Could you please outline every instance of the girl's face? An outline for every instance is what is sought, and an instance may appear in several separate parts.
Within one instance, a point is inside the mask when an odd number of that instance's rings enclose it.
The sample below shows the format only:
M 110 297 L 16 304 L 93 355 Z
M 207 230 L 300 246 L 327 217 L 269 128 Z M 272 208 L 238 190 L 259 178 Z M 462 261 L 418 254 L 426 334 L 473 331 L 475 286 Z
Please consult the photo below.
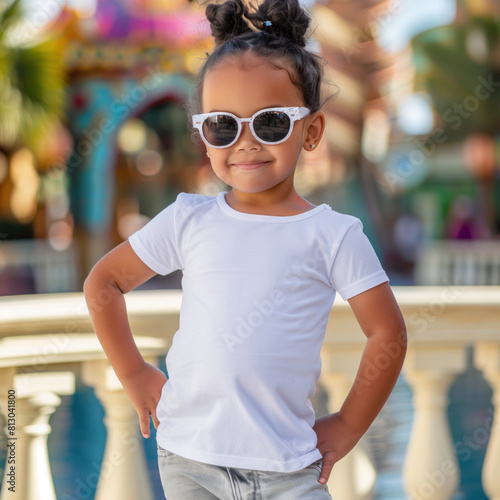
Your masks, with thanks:
M 250 194 L 262 193 L 279 187 L 285 190 L 293 190 L 293 173 L 296 167 L 302 147 L 311 150 L 311 144 L 317 144 L 321 136 L 322 128 L 318 138 L 317 113 L 295 122 L 292 133 L 285 142 L 275 145 L 265 145 L 256 140 L 250 130 L 248 122 L 242 124 L 242 132 L 236 143 L 225 149 L 207 148 L 214 172 L 225 183 L 233 187 L 233 191 Z M 304 107 L 298 88 L 291 81 L 287 71 L 273 68 L 251 53 L 247 53 L 240 58 L 225 59 L 222 63 L 210 70 L 205 77 L 202 98 L 203 113 L 218 111 L 232 113 L 240 118 L 248 118 L 263 109 L 277 107 Z M 324 124 L 322 116 L 320 122 Z

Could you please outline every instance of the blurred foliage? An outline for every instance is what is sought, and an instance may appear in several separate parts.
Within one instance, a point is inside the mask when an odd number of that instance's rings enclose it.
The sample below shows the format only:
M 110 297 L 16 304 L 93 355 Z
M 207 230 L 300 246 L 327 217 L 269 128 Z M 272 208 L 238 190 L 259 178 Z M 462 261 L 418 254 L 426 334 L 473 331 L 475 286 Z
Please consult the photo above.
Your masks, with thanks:
M 438 125 L 444 127 L 450 141 L 461 140 L 471 133 L 480 132 L 491 134 L 500 131 L 500 19 L 492 18 L 469 18 L 462 24 L 457 24 L 431 29 L 416 36 L 412 42 L 415 63 L 417 68 L 415 86 L 415 90 L 426 92 L 432 100 L 434 109 L 440 118 Z
M 20 144 L 28 146 L 36 152 L 43 142 L 52 124 L 57 123 L 64 114 L 66 98 L 65 93 L 65 72 L 63 60 L 63 48 L 60 41 L 55 38 L 39 40 L 32 37 L 37 28 L 23 18 L 21 0 L 16 0 L 8 6 L 0 2 L 0 146 L 8 150 Z

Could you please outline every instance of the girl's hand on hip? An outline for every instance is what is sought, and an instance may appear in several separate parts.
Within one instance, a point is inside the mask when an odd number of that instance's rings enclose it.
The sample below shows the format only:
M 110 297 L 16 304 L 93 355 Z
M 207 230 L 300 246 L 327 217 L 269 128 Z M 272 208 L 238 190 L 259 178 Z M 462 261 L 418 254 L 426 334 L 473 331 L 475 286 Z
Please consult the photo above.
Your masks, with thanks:
M 137 372 L 123 380 L 121 380 L 124 390 L 138 413 L 141 433 L 147 439 L 150 434 L 150 415 L 153 420 L 154 427 L 157 428 L 159 423 L 156 413 L 156 409 L 161 396 L 162 389 L 168 379 L 164 373 L 159 369 L 145 362 L 143 367 Z
M 358 437 L 354 436 L 352 430 L 349 429 L 338 413 L 334 413 L 317 419 L 313 428 L 317 435 L 317 447 L 323 456 L 322 467 L 322 471 L 319 480 L 320 484 L 326 484 L 329 478 L 334 465 L 352 450 L 361 436 Z

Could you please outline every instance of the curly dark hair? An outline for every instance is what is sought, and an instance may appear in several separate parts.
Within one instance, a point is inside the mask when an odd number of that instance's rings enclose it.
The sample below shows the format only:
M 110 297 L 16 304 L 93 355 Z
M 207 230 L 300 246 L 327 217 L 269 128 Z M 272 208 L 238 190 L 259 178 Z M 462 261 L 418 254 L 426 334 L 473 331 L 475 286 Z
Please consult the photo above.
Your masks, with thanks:
M 323 74 L 323 58 L 306 48 L 311 19 L 307 12 L 302 8 L 298 0 L 264 0 L 260 5 L 249 8 L 244 0 L 229 0 L 221 4 L 209 4 L 206 9 L 206 13 L 216 45 L 214 51 L 208 56 L 197 77 L 195 90 L 189 111 L 190 115 L 200 113 L 204 79 L 208 71 L 220 63 L 224 58 L 238 56 L 249 51 L 263 59 L 266 63 L 278 69 L 283 69 L 287 71 L 293 84 L 299 89 L 304 103 L 312 112 L 318 111 L 327 99 L 322 100 L 321 89 Z

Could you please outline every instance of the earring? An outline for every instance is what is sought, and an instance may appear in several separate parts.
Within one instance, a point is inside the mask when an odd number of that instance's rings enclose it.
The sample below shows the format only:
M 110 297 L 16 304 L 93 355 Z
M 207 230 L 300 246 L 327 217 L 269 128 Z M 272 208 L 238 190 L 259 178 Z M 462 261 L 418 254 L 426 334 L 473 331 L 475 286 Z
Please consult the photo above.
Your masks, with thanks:
M 210 157 L 208 150 L 207 152 L 206 150 L 206 155 L 209 159 Z
M 311 144 L 310 146 L 312 150 L 313 149 L 315 148 L 315 144 Z

